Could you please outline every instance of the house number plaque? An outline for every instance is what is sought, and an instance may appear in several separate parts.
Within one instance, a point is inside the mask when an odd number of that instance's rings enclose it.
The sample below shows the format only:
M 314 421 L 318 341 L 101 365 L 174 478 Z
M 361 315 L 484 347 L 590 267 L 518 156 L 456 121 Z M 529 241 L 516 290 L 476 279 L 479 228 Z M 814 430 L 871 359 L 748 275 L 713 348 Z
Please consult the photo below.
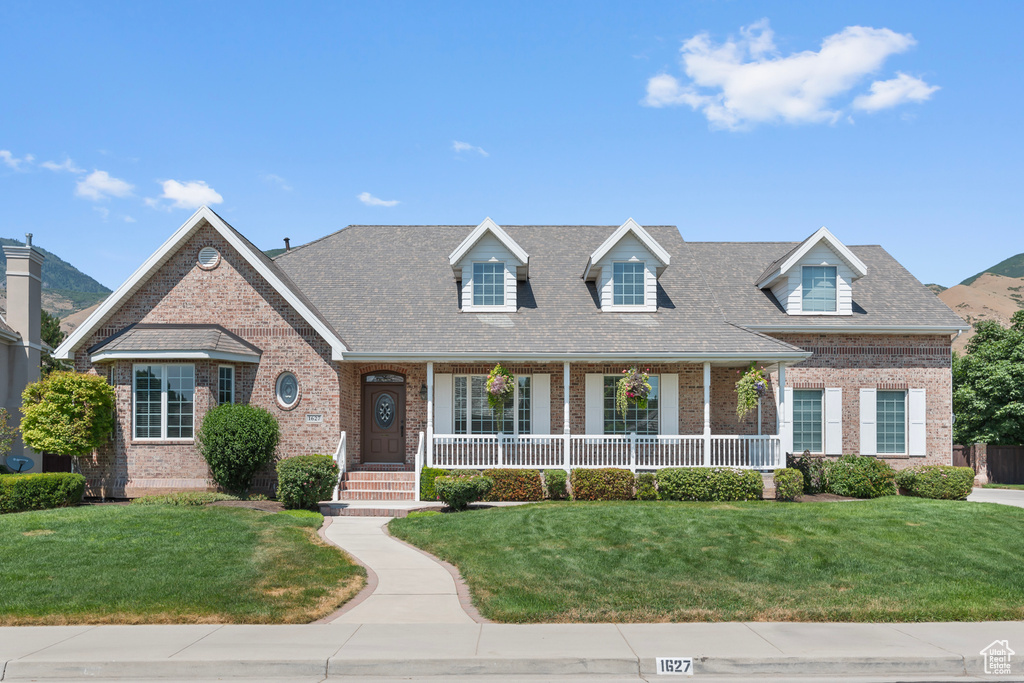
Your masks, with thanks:
M 306 414 L 305 419 L 306 423 L 313 424 L 319 424 L 323 423 L 324 419 L 323 414 Z

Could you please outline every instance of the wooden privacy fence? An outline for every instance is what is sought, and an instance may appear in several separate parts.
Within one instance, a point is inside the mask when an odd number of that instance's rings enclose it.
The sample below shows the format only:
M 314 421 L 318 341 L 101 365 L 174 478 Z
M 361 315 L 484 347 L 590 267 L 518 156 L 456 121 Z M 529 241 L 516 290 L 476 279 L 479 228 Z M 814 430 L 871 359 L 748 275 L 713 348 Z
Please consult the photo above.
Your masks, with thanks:
M 958 466 L 972 467 L 977 475 L 987 477 L 990 483 L 1009 484 L 1024 484 L 1024 446 L 1005 446 L 981 444 L 976 444 L 969 446 L 955 445 L 953 449 L 953 465 Z

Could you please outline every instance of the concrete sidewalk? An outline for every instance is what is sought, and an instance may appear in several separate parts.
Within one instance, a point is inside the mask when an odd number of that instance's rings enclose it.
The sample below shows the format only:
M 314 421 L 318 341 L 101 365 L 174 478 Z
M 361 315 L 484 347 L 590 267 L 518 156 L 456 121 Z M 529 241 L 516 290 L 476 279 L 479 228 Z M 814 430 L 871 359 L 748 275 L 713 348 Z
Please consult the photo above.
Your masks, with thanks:
M 967 501 L 996 503 L 1024 508 L 1024 490 L 1009 489 L 981 488 L 974 488 Z
M 876 680 L 967 680 L 985 676 L 981 650 L 1000 639 L 1024 654 L 1024 623 L 1014 622 L 924 624 L 833 624 L 771 623 L 531 625 L 483 624 L 331 624 L 290 626 L 204 625 L 0 627 L 0 659 L 3 681 L 43 680 L 274 679 L 311 681 L 335 678 L 378 680 L 413 676 L 468 680 L 580 677 L 601 677 L 611 680 L 655 680 L 655 657 L 693 657 L 695 675 L 720 680 L 809 677 L 836 678 L 872 677 Z M 990 680 L 1024 681 L 1024 664 L 1014 658 L 1010 673 Z

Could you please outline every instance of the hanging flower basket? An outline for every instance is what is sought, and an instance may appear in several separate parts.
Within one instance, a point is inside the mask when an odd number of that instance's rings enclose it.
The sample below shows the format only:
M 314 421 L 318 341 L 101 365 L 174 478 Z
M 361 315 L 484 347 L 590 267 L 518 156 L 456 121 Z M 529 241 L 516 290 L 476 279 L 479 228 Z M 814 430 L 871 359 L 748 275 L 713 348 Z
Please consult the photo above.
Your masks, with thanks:
M 506 369 L 499 362 L 490 373 L 487 379 L 486 386 L 488 402 L 491 409 L 496 413 L 502 412 L 506 403 L 514 396 L 515 384 L 514 376 Z
M 649 374 L 640 371 L 634 366 L 622 371 L 623 377 L 616 382 L 616 409 L 624 419 L 629 406 L 634 405 L 641 409 L 646 409 L 648 404 L 648 398 L 652 388 L 649 382 Z
M 758 367 L 752 362 L 750 367 L 745 371 L 735 385 L 737 393 L 737 417 L 741 420 L 752 410 L 757 408 L 759 398 L 763 397 L 767 391 L 767 381 L 763 373 L 763 367 Z

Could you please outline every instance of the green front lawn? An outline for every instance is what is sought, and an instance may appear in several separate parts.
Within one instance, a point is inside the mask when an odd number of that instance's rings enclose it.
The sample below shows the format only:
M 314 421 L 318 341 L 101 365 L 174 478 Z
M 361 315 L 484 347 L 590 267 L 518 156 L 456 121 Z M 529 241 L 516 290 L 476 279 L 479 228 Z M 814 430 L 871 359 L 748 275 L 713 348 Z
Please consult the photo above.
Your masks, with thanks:
M 549 503 L 392 520 L 391 533 L 457 565 L 468 583 L 476 605 L 487 618 L 504 622 L 633 622 L 759 620 L 810 621 L 1024 620 L 1024 509 L 990 504 L 927 500 L 894 496 L 869 501 L 787 504 L 768 502 L 732 503 Z
M 1018 484 L 985 484 L 982 488 L 1007 489 L 1020 490 L 1024 490 L 1024 485 Z
M 131 506 L 83 507 L 0 515 L 0 625 L 99 623 L 305 623 L 330 613 L 362 587 L 365 573 L 336 548 L 322 544 L 314 532 L 321 522 L 319 516 L 300 517 L 224 507 Z

